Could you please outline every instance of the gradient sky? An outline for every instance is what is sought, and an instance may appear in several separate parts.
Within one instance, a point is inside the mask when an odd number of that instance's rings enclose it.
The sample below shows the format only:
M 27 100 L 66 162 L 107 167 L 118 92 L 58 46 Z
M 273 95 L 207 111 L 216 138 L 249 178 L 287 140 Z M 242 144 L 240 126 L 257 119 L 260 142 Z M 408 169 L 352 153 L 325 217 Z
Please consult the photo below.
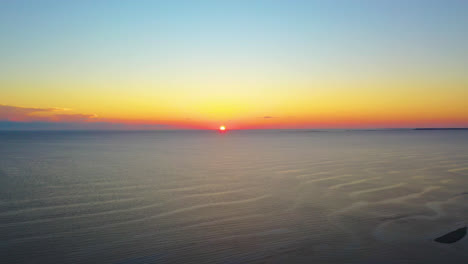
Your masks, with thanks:
M 19 122 L 92 123 L 113 123 L 190 128 L 217 128 L 221 123 L 231 128 L 351 128 L 406 127 L 468 127 L 468 1 L 408 1 L 386 0 L 378 1 L 273 1 L 79 1 L 5 0 L 0 2 L 0 121 Z

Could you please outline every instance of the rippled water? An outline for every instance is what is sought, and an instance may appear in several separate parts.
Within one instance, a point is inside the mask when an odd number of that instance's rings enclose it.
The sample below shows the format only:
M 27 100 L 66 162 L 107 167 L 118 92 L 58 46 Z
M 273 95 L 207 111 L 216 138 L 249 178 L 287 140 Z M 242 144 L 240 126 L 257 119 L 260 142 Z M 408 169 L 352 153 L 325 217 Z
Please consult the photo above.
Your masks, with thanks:
M 223 134 L 209 131 L 147 132 L 0 132 L 0 263 L 411 263 L 465 263 L 468 259 L 468 237 L 453 244 L 437 244 L 433 239 L 468 223 L 468 131 L 403 131 L 233 131 Z

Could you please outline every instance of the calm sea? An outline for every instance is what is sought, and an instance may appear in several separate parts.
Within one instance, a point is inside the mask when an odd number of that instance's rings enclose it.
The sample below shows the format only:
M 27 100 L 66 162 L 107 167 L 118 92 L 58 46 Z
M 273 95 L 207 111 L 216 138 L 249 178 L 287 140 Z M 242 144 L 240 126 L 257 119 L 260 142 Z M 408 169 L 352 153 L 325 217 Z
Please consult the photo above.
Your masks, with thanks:
M 230 131 L 223 134 L 211 131 L 105 132 L 0 132 L 0 263 L 289 263 L 442 263 L 468 263 L 468 236 L 453 244 L 439 244 L 433 239 L 468 224 L 468 131 L 400 131 Z

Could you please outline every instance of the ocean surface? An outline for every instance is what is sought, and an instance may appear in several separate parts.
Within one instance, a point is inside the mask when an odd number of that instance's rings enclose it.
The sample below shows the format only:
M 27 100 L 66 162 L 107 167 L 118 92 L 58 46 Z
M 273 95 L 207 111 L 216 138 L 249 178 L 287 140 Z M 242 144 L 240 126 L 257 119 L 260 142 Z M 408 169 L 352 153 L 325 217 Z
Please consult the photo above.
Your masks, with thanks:
M 0 132 L 0 263 L 229 263 L 468 263 L 468 236 L 453 244 L 439 244 L 433 239 L 468 224 L 468 131 L 419 131 L 415 130 L 351 131 L 272 131 L 231 131 L 224 133 L 213 131 L 83 132 Z

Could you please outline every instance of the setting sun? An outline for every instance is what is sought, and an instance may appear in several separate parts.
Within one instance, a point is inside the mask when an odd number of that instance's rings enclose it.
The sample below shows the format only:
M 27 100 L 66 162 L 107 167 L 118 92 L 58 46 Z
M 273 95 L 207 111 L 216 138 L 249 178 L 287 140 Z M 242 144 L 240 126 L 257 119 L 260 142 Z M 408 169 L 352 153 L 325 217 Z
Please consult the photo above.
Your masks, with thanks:
M 225 131 L 226 129 L 226 127 L 224 126 L 220 126 L 219 129 L 221 131 Z

